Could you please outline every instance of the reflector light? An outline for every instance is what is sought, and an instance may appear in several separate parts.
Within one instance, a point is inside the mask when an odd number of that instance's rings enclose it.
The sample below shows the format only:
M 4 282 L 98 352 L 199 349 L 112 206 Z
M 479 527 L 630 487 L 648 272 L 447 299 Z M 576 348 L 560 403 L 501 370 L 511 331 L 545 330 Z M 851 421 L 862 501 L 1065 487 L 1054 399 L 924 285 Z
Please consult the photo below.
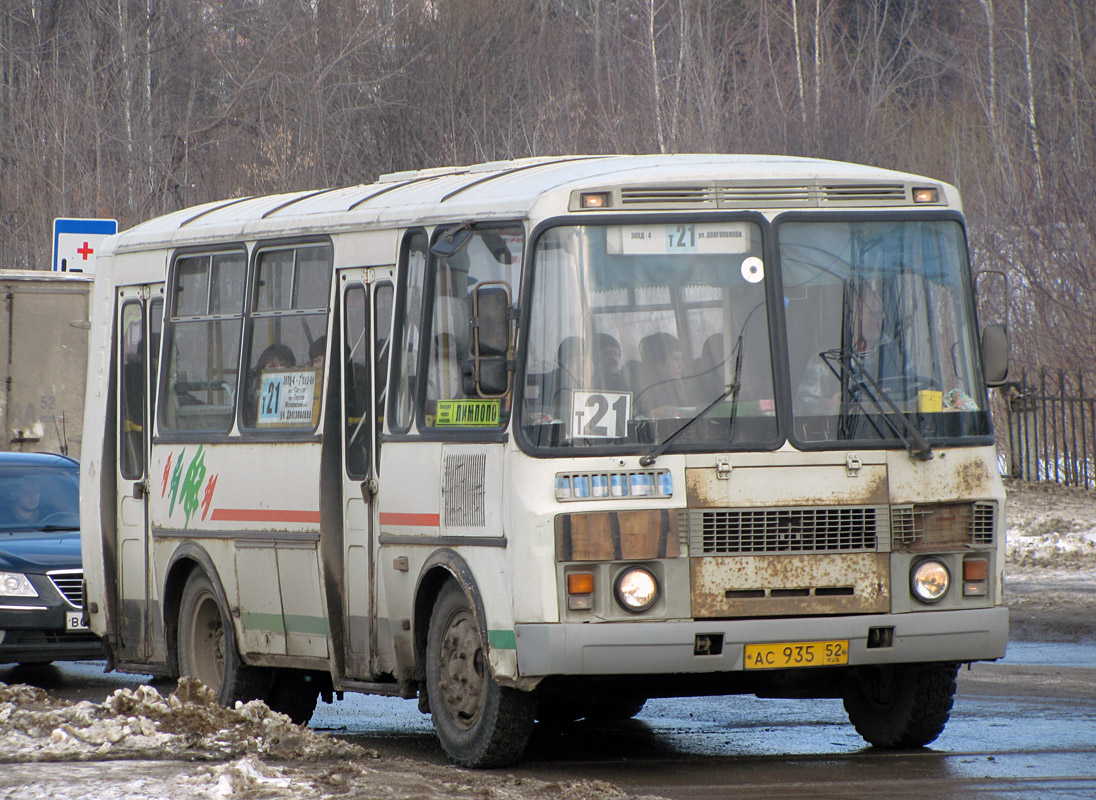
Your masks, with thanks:
M 582 193 L 580 196 L 580 207 L 584 209 L 601 209 L 609 207 L 609 194 L 605 192 L 598 192 L 596 193 Z

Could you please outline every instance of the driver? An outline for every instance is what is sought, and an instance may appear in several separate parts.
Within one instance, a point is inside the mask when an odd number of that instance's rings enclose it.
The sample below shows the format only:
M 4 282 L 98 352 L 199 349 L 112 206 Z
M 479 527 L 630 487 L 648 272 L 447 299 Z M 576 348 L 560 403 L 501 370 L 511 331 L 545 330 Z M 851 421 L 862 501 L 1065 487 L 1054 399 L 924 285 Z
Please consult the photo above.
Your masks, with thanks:
M 889 375 L 899 374 L 888 361 L 891 349 L 884 334 L 884 307 L 880 295 L 866 283 L 861 283 L 848 302 L 847 335 L 853 352 L 865 372 L 878 381 Z M 808 363 L 796 392 L 795 409 L 798 415 L 833 415 L 839 411 L 841 387 L 829 364 L 820 355 L 814 355 Z M 839 362 L 834 360 L 833 366 L 840 369 Z
M 39 521 L 42 515 L 40 505 L 40 485 L 37 477 L 23 476 L 13 493 L 13 501 L 11 519 L 16 522 L 31 523 Z

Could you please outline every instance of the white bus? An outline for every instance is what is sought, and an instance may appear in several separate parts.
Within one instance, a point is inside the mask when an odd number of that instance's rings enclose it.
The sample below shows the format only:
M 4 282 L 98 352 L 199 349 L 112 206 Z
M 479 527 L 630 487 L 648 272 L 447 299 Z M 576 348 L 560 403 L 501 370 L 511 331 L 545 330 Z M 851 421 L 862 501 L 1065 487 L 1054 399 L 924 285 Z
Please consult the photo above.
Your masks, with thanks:
M 520 758 L 535 721 L 632 717 L 648 698 L 743 693 L 769 697 L 841 697 L 856 729 L 873 746 L 904 747 L 930 743 L 949 719 L 958 664 L 1003 657 L 1009 620 L 1002 599 L 1004 509 L 986 389 L 1005 379 L 1008 341 L 1001 325 L 978 332 L 960 199 L 954 186 L 924 177 L 851 164 L 773 156 L 683 155 L 542 158 L 385 175 L 376 184 L 211 203 L 150 220 L 105 241 L 95 282 L 85 420 L 82 469 L 83 544 L 90 620 L 117 670 L 200 678 L 226 703 L 258 697 L 303 723 L 318 701 L 349 690 L 417 698 L 452 761 L 479 768 Z

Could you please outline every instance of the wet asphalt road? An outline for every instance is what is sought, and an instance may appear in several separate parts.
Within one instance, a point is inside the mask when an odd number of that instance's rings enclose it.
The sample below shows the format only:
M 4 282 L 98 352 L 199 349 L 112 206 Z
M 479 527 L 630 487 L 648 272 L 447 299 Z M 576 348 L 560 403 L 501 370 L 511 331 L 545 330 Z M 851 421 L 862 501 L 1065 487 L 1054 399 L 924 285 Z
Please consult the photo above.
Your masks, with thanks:
M 525 761 L 506 772 L 548 780 L 606 780 L 632 793 L 677 798 L 972 798 L 1096 798 L 1096 644 L 1036 643 L 1010 643 L 1007 659 L 995 664 L 976 664 L 959 674 L 959 690 L 949 725 L 931 748 L 891 753 L 867 748 L 848 723 L 840 701 L 761 700 L 750 696 L 652 700 L 635 720 L 609 724 L 582 724 L 536 731 Z M 347 694 L 345 701 L 319 706 L 311 725 L 380 752 L 445 764 L 428 718 L 418 712 L 414 701 Z M 0 666 L 0 682 L 39 684 L 58 697 L 99 701 L 116 688 L 142 683 L 142 676 L 103 674 L 101 664 L 91 662 L 32 669 Z

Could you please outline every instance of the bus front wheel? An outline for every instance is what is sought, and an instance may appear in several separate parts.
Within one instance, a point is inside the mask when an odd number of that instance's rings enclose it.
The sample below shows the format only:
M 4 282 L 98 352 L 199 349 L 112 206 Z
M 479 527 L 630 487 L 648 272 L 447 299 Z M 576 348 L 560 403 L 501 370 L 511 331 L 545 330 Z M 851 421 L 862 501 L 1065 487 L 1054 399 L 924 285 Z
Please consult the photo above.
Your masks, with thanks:
M 956 689 L 957 664 L 926 664 L 922 665 L 892 665 L 861 668 L 850 676 L 843 693 L 844 707 L 857 732 L 871 745 L 882 748 L 912 748 L 925 746 L 935 740 L 943 730 L 949 718 Z
M 238 699 L 246 701 L 261 696 L 262 674 L 243 665 L 239 655 L 230 619 L 209 578 L 204 572 L 196 571 L 189 578 L 184 588 L 180 602 L 178 638 L 180 675 L 198 679 L 215 693 L 220 704 L 231 707 Z
M 534 721 L 535 699 L 531 693 L 500 687 L 491 676 L 487 650 L 469 600 L 454 581 L 448 581 L 442 589 L 431 613 L 427 635 L 425 673 L 432 721 L 442 746 L 452 761 L 468 768 L 498 767 L 514 762 L 522 755 L 530 737 Z

